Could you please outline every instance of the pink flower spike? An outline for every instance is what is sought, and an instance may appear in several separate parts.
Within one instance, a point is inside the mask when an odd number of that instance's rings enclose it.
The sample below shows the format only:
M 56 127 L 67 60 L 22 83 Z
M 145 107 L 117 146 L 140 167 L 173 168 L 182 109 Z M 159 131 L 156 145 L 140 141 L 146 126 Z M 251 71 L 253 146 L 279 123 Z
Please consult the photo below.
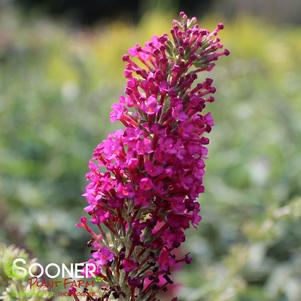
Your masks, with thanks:
M 173 288 L 172 272 L 180 267 L 180 263 L 191 263 L 192 259 L 189 253 L 184 257 L 180 255 L 180 247 L 186 239 L 185 230 L 191 227 L 196 227 L 201 222 L 199 195 L 204 192 L 205 161 L 208 155 L 207 145 L 209 141 L 208 135 L 214 126 L 214 120 L 207 107 L 214 101 L 213 95 L 216 91 L 213 80 L 204 72 L 210 72 L 221 57 L 229 55 L 230 51 L 224 48 L 218 35 L 224 26 L 220 22 L 213 31 L 201 28 L 197 23 L 196 17 L 190 18 L 182 11 L 178 20 L 174 20 L 170 35 L 155 36 L 143 46 L 137 44 L 122 57 L 125 64 L 124 74 L 126 81 L 124 93 L 112 107 L 111 120 L 121 122 L 124 128 L 112 133 L 96 147 L 88 166 L 89 170 L 86 176 L 88 183 L 84 196 L 87 202 L 85 210 L 89 217 L 82 217 L 78 227 L 84 228 L 91 237 L 88 243 L 91 250 L 91 257 L 87 262 L 95 264 L 96 274 L 102 277 L 101 292 L 94 300 L 121 299 L 134 301 L 141 300 L 160 300 L 162 290 Z M 85 270 L 90 275 L 92 270 Z M 176 297 L 170 301 L 177 301 Z

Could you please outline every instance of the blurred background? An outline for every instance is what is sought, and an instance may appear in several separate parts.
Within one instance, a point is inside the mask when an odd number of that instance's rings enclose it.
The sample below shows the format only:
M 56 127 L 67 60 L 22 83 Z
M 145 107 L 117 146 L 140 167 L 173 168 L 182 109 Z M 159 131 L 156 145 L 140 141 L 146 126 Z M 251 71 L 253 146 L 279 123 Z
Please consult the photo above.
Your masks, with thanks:
M 177 295 L 185 301 L 301 301 L 301 295 L 301 113 L 301 0 L 295 0 L 227 0 L 173 0 L 158 1 L 127 0 L 15 0 L 0 0 L 0 241 L 8 245 L 13 244 L 24 249 L 41 263 L 85 261 L 87 249 L 85 243 L 88 237 L 74 226 L 82 212 L 85 202 L 81 195 L 84 189 L 87 164 L 94 147 L 111 131 L 122 125 L 109 123 L 110 104 L 117 101 L 124 88 L 122 55 L 137 42 L 143 43 L 153 35 L 168 32 L 172 20 L 180 9 L 198 17 L 202 26 L 213 29 L 218 22 L 225 22 L 225 29 L 221 36 L 225 46 L 231 50 L 231 56 L 221 59 L 212 77 L 216 79 L 217 101 L 210 106 L 216 122 L 211 141 L 207 164 L 206 193 L 200 197 L 203 213 L 203 220 L 198 229 L 189 232 L 185 248 L 193 254 L 194 262 L 177 274 L 179 284 Z

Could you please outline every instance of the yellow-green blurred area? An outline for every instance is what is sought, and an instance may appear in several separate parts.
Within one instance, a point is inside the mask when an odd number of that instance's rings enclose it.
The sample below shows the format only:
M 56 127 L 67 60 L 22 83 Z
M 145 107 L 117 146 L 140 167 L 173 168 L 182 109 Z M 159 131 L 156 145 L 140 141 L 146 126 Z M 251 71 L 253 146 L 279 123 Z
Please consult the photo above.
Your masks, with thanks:
M 221 58 L 214 72 L 206 75 L 215 79 L 217 89 L 216 102 L 210 105 L 216 123 L 211 139 L 205 184 L 206 192 L 200 197 L 203 219 L 198 229 L 189 231 L 185 248 L 193 254 L 194 262 L 176 275 L 180 284 L 178 294 L 181 301 L 301 301 L 301 293 L 301 115 L 301 28 L 296 25 L 268 24 L 265 20 L 242 15 L 227 22 L 217 15 L 209 15 L 199 21 L 202 26 L 213 29 L 218 22 L 225 21 L 225 30 L 220 34 L 225 46 L 231 50 L 231 56 Z M 75 28 L 70 25 L 43 17 L 27 18 L 13 8 L 0 11 L 0 240 L 8 245 L 14 244 L 25 249 L 42 263 L 56 262 L 85 261 L 87 251 L 85 242 L 89 239 L 81 230 L 74 228 L 86 203 L 81 196 L 84 189 L 88 161 L 94 147 L 111 131 L 122 125 L 109 123 L 110 104 L 117 101 L 124 88 L 122 55 L 137 42 L 143 43 L 153 35 L 167 32 L 176 13 L 172 10 L 164 11 L 147 11 L 137 24 L 114 20 L 89 28 Z

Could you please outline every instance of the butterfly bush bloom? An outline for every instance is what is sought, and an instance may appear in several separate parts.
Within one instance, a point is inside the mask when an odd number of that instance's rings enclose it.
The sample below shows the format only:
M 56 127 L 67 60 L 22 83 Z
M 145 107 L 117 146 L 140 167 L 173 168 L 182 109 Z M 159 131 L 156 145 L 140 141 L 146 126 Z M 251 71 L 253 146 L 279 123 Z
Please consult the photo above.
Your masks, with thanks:
M 91 236 L 89 244 L 92 253 L 89 262 L 94 262 L 96 266 L 96 274 L 102 278 L 103 295 L 95 300 L 107 300 L 111 297 L 121 300 L 156 301 L 161 292 L 167 290 L 172 283 L 171 272 L 180 262 L 191 263 L 190 254 L 178 258 L 176 250 L 185 240 L 185 230 L 192 226 L 196 227 L 201 220 L 199 204 L 197 200 L 200 193 L 204 192 L 203 180 L 209 140 L 207 136 L 214 124 L 211 114 L 204 112 L 206 105 L 214 101 L 214 93 L 213 80 L 204 76 L 199 81 L 197 76 L 213 69 L 219 57 L 230 54 L 228 50 L 222 50 L 223 46 L 217 35 L 224 25 L 220 24 L 211 32 L 199 27 L 195 18 L 189 19 L 184 13 L 180 13 L 180 21 L 172 21 L 171 38 L 167 35 L 155 36 L 143 46 L 137 45 L 129 50 L 122 58 L 126 65 L 124 73 L 126 80 L 125 94 L 120 97 L 119 103 L 113 105 L 113 109 L 110 116 L 112 121 L 119 121 L 124 125 L 124 129 L 115 131 L 96 147 L 89 165 L 89 171 L 87 175 L 88 184 L 84 195 L 88 204 L 85 210 L 91 218 L 82 217 L 78 226 L 87 230 Z

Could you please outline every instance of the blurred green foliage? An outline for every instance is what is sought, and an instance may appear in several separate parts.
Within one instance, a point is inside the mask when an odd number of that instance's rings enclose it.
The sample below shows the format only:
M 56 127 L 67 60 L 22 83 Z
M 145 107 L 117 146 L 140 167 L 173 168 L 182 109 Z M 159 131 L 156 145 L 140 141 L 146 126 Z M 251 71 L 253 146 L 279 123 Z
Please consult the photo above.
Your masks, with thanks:
M 301 301 L 301 184 L 299 177 L 301 166 L 301 87 L 301 28 L 275 28 L 259 20 L 243 17 L 227 25 L 221 38 L 232 53 L 230 57 L 222 59 L 211 77 L 216 78 L 217 100 L 211 107 L 217 124 L 212 134 L 207 167 L 206 184 L 207 189 L 200 199 L 203 210 L 203 221 L 198 230 L 192 230 L 188 235 L 186 248 L 193 253 L 194 263 L 178 273 L 179 294 L 184 301 Z M 170 26 L 171 14 L 147 13 L 138 26 L 115 21 L 91 30 L 77 29 L 40 19 L 28 20 L 13 11 L 0 12 L 0 239 L 24 247 L 42 262 L 65 262 L 85 259 L 85 235 L 74 227 L 82 211 L 84 201 L 80 196 L 84 188 L 87 163 L 94 146 L 111 130 L 119 126 L 110 124 L 108 115 L 111 104 L 117 100 L 123 87 L 121 55 L 135 43 L 147 40 L 151 35 L 166 32 Z M 200 23 L 212 29 L 220 19 L 213 16 Z
M 29 289 L 28 280 L 28 275 L 23 275 L 13 272 L 13 266 L 14 260 L 19 259 L 23 259 L 27 264 L 22 266 L 27 269 L 35 261 L 30 259 L 28 254 L 25 251 L 14 246 L 13 245 L 7 246 L 1 243 L 0 248 L 0 299 L 4 301 L 45 301 L 49 300 L 52 296 L 52 292 L 47 291 L 46 287 L 42 288 L 35 286 Z

